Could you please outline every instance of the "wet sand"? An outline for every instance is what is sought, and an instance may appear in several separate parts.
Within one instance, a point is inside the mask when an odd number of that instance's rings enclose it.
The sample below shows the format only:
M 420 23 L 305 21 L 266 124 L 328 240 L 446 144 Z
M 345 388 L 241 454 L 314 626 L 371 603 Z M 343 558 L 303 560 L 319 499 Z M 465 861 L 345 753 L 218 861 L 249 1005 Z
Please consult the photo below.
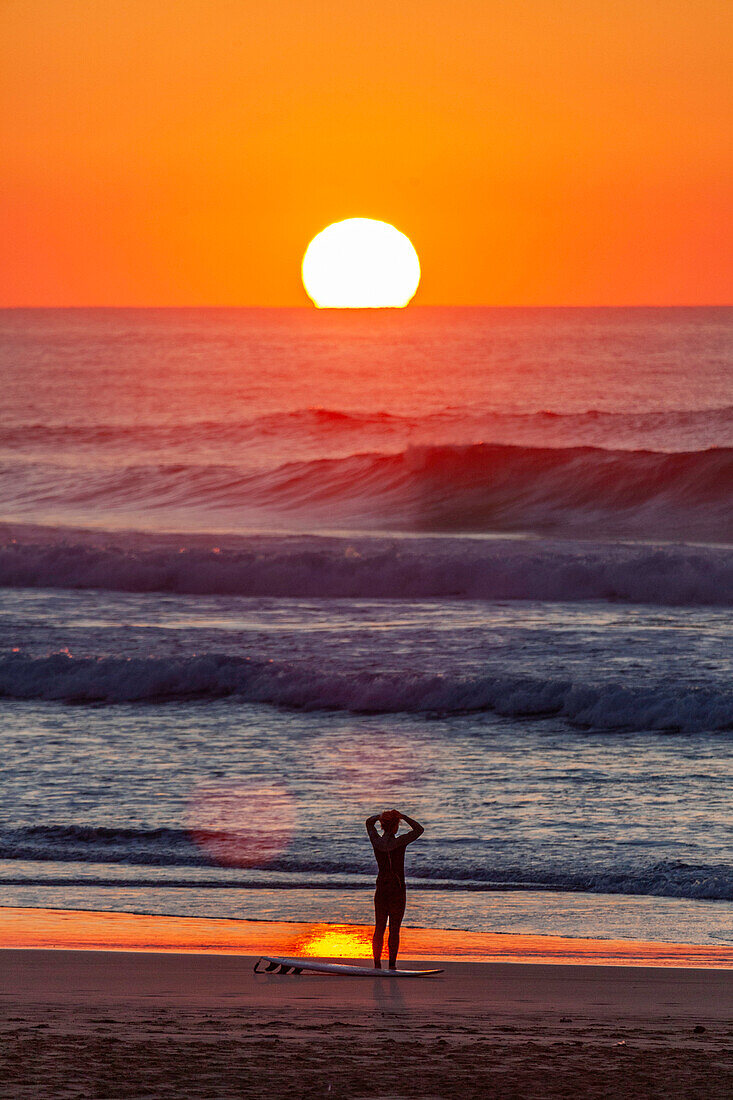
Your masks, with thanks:
M 278 955 L 371 959 L 371 927 L 361 925 L 165 916 L 116 912 L 0 907 L 0 948 L 50 948 L 96 950 L 144 950 L 255 955 L 265 952 Z M 476 932 L 441 929 L 402 927 L 401 957 L 419 959 L 458 959 L 479 961 L 556 962 L 583 964 L 733 968 L 733 944 L 708 946 L 610 939 Z
M 0 989 L 4 1058 L 0 1087 L 2 1097 L 359 1097 L 382 1098 L 728 1097 L 733 1095 L 733 975 L 729 948 L 703 966 L 643 965 L 638 944 L 632 965 L 600 965 L 596 962 L 573 963 L 441 961 L 446 973 L 431 979 L 253 974 L 254 952 L 238 953 L 244 943 L 224 955 L 209 930 L 204 953 L 195 953 L 194 934 L 184 950 L 140 950 L 156 921 L 161 939 L 172 934 L 166 918 L 140 918 L 119 914 L 64 914 L 67 941 L 63 950 L 9 946 L 9 932 L 18 937 L 25 921 L 26 940 L 54 929 L 51 911 L 0 910 Z M 70 949 L 68 939 L 109 933 L 113 925 L 128 933 L 127 950 Z M 243 922 L 215 922 L 250 925 L 248 932 L 275 951 L 277 926 Z M 403 958 L 426 964 L 429 957 L 408 951 Z M 136 927 L 139 948 L 130 947 Z

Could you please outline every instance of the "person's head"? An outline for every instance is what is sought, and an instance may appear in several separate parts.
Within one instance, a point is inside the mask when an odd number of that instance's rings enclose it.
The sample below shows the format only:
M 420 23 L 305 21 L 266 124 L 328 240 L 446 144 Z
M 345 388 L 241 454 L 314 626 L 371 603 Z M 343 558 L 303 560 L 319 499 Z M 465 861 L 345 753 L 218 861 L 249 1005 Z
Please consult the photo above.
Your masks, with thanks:
M 380 816 L 380 822 L 385 834 L 392 836 L 396 834 L 402 816 L 397 811 L 393 809 L 384 811 Z

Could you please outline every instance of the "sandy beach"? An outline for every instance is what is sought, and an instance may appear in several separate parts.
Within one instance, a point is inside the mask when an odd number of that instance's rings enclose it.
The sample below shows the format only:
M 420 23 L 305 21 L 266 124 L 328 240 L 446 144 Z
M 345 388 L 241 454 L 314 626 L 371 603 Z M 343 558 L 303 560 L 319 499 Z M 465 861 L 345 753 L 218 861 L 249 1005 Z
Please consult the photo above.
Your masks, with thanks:
M 641 945 L 634 945 L 632 965 L 602 965 L 588 960 L 589 946 L 580 947 L 584 962 L 522 962 L 522 937 L 503 937 L 510 962 L 435 959 L 445 972 L 433 979 L 356 978 L 253 974 L 255 938 L 274 952 L 287 944 L 280 926 L 254 922 L 220 922 L 249 925 L 241 943 L 225 955 L 210 921 L 188 922 L 186 947 L 170 949 L 184 922 L 122 914 L 81 914 L 2 910 L 0 982 L 5 1063 L 0 1084 L 2 1097 L 423 1097 L 729 1097 L 733 1089 L 733 980 L 730 949 L 710 948 L 707 962 L 696 965 L 643 965 Z M 66 948 L 17 947 L 24 926 L 26 944 L 39 942 L 41 927 L 57 929 L 64 919 Z M 72 949 L 73 937 L 110 941 L 116 924 L 117 948 L 124 930 L 126 950 Z M 155 927 L 169 949 L 140 949 Z M 409 948 L 401 965 L 428 958 Z M 546 944 L 547 957 L 561 958 L 560 944 Z M 617 949 L 596 940 L 597 958 Z M 200 953 L 195 953 L 192 924 L 199 924 Z M 565 941 L 566 960 L 573 941 Z

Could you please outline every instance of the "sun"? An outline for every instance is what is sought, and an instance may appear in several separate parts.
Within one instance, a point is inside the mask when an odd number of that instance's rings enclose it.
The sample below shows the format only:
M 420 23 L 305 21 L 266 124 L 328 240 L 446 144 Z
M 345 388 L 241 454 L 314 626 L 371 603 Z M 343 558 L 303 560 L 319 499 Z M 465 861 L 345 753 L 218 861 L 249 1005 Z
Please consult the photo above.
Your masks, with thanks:
M 406 306 L 416 292 L 420 279 L 420 266 L 417 254 L 410 240 L 393 226 L 382 221 L 362 218 L 351 218 L 330 225 L 315 236 L 308 246 L 302 262 L 302 280 L 307 293 L 318 308 L 397 308 Z

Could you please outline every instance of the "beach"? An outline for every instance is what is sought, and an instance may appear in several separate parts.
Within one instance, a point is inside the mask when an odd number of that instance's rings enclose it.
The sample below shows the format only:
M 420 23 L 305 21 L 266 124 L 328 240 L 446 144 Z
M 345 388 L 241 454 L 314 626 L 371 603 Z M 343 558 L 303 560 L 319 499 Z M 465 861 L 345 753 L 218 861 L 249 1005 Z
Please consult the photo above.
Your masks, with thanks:
M 205 921 L 198 921 L 198 937 L 208 950 L 199 954 L 192 922 L 114 914 L 53 913 L 1 911 L 0 985 L 4 1058 L 0 1095 L 10 1097 L 371 1097 L 627 1097 L 728 1097 L 733 1087 L 733 950 L 711 948 L 692 965 L 668 965 L 683 949 L 669 949 L 661 966 L 658 945 L 635 946 L 628 954 L 634 965 L 600 965 L 592 959 L 615 957 L 617 944 L 548 942 L 544 951 L 554 962 L 521 961 L 540 957 L 529 937 L 504 937 L 507 961 L 430 960 L 415 952 L 420 968 L 433 961 L 445 973 L 425 979 L 253 973 L 255 940 L 284 948 L 305 932 L 262 923 L 239 922 L 250 926 L 226 954 Z M 423 951 L 431 941 L 453 950 L 477 951 L 479 943 L 433 930 L 410 930 L 407 939 Z M 126 943 L 126 950 L 9 947 L 8 942 L 41 943 L 44 930 L 63 942 Z M 188 934 L 187 950 L 174 950 L 184 926 Z M 155 928 L 168 950 L 140 948 L 155 942 Z

